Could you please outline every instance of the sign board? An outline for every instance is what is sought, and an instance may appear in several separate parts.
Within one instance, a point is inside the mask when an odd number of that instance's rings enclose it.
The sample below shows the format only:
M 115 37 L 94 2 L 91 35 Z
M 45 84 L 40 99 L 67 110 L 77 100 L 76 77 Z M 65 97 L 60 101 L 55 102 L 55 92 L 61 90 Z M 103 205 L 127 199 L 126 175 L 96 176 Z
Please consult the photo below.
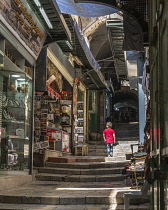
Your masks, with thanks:
M 55 129 L 47 129 L 47 134 L 46 134 L 48 137 L 49 141 L 61 141 L 62 136 L 62 132 L 61 131 L 54 128 Z
M 37 59 L 38 56 L 40 52 L 46 38 L 47 34 L 43 27 L 37 18 L 35 14 L 31 9 L 27 2 L 24 0 L 1 0 L 0 3 L 0 20 L 10 31 L 23 45 L 30 52 L 31 52 L 32 56 Z

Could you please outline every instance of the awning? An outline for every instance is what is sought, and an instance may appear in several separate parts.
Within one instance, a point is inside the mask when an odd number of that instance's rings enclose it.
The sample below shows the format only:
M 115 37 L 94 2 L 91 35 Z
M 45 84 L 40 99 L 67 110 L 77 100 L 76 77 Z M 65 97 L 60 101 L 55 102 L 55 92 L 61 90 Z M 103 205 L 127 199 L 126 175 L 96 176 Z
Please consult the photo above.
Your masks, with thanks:
M 91 77 L 93 81 L 97 86 L 99 88 L 108 88 L 108 86 L 103 75 L 100 70 L 101 68 L 100 66 L 95 59 L 92 54 L 87 44 L 83 35 L 80 30 L 78 25 L 76 21 L 74 19 L 74 29 L 76 33 L 78 40 L 81 46 L 81 49 L 79 50 L 83 50 L 85 55 L 87 59 L 87 61 L 90 67 L 85 73 Z M 82 61 L 82 58 L 81 59 Z M 85 60 L 86 62 L 86 59 Z
M 99 65 L 94 58 L 82 34 L 79 28 L 77 23 L 75 23 L 71 16 L 72 15 L 64 14 L 64 17 L 71 33 L 72 38 L 70 42 L 68 43 L 72 46 L 70 47 L 68 46 L 66 41 L 63 41 L 57 42 L 61 49 L 64 53 L 69 53 L 73 56 L 78 58 L 79 62 L 83 64 L 75 68 L 80 68 L 81 70 L 80 71 L 82 75 L 81 77 L 82 81 L 87 88 L 90 89 L 105 89 L 108 87 L 103 75 L 102 74 L 100 70 L 100 66 Z
M 97 4 L 89 3 L 79 3 L 77 4 L 73 1 L 75 0 L 55 0 L 57 3 L 62 13 L 75 15 L 85 17 L 98 17 L 112 14 L 118 12 L 118 10 L 108 6 Z

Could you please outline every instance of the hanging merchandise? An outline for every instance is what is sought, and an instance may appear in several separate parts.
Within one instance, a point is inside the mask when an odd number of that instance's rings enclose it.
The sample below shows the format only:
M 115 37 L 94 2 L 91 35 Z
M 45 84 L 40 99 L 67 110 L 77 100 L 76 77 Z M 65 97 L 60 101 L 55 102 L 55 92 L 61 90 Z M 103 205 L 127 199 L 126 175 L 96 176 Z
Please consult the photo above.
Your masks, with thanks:
M 62 105 L 64 106 L 63 110 L 68 110 L 67 113 L 62 113 L 61 110 L 62 110 L 60 102 L 62 103 L 62 101 L 60 101 L 53 99 L 47 95 L 47 92 L 42 93 L 44 94 L 39 95 L 35 95 L 35 137 L 36 143 L 39 142 L 44 146 L 39 148 L 40 149 L 36 148 L 35 151 L 37 152 L 43 149 L 47 148 L 52 150 L 63 151 L 69 151 L 69 145 L 67 147 L 67 143 L 63 150 L 62 148 L 63 140 L 64 138 L 67 142 L 67 138 L 69 139 L 69 133 L 68 133 L 62 130 L 64 129 L 65 130 L 63 126 L 71 125 L 70 124 L 71 118 L 69 109 L 70 108 L 66 109 L 66 105 Z M 71 107 L 71 105 L 72 101 L 68 102 L 66 100 L 67 104 L 67 107 Z M 62 135 L 62 132 L 66 133 L 66 136 Z M 43 144 L 47 139 L 48 143 Z M 68 140 L 68 144 L 69 144 L 69 140 Z M 37 146 L 39 145 L 34 144 Z
M 60 121 L 61 125 L 70 125 L 70 116 L 68 114 L 64 113 L 63 114 L 62 112 Z

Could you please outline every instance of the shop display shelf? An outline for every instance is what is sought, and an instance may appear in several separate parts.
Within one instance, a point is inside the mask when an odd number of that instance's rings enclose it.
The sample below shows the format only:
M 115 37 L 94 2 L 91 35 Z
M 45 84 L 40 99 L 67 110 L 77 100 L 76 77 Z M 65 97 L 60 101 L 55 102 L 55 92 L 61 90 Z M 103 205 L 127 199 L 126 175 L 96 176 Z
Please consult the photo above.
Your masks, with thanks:
M 17 108 L 22 109 L 26 109 L 22 107 L 9 106 L 7 106 L 7 110 L 9 107 L 10 109 L 12 108 L 16 108 L 19 109 Z M 29 111 L 28 109 L 27 111 Z
M 27 137 L 22 138 L 18 136 L 9 135 L 8 137 L 11 139 L 16 139 L 29 140 L 29 138 Z
M 16 152 L 16 150 L 8 150 L 8 152 Z
M 24 121 L 16 121 L 18 120 L 14 121 L 5 119 L 2 119 L 2 122 L 11 123 L 23 124 L 30 125 L 29 123 L 25 123 Z
M 8 69 L 8 70 L 13 72 L 22 73 L 26 75 L 26 77 L 30 79 L 31 80 L 32 80 L 32 76 L 31 78 L 28 74 L 26 74 L 24 70 L 23 70 L 12 62 L 5 54 L 4 59 L 4 69 Z

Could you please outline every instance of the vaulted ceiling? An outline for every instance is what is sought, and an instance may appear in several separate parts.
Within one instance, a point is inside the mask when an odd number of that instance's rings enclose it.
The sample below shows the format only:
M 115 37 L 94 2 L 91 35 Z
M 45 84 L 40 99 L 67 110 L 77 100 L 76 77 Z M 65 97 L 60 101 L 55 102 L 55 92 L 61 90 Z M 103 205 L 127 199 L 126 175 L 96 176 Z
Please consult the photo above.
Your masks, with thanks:
M 150 0 L 75 0 L 76 3 L 92 3 L 105 5 L 111 7 L 118 9 L 118 10 L 123 12 L 136 19 L 140 23 L 142 27 L 144 32 L 147 32 L 148 30 L 148 15 L 149 11 L 148 2 Z
M 82 0 L 75 0 L 75 2 L 86 3 L 93 3 L 106 5 L 117 9 L 120 11 L 118 14 L 121 18 L 110 19 L 104 22 L 97 27 L 88 36 L 91 51 L 95 59 L 101 67 L 101 70 L 107 80 L 111 79 L 114 88 L 116 92 L 116 102 L 122 98 L 124 99 L 132 97 L 132 93 L 136 95 L 133 99 L 137 100 L 137 95 L 130 90 L 130 97 L 129 96 L 129 91 L 127 91 L 127 97 L 122 97 L 125 96 L 125 90 L 121 89 L 121 80 L 128 80 L 128 75 L 125 62 L 125 57 L 123 47 L 124 32 L 123 19 L 122 14 L 130 17 L 136 21 L 131 22 L 136 25 L 132 27 L 138 30 L 138 24 L 142 30 L 144 37 L 143 43 L 148 43 L 148 0 Z M 42 0 L 41 3 L 54 27 L 51 29 L 47 29 L 48 35 L 45 45 L 46 44 L 56 41 L 59 45 L 63 52 L 70 52 L 74 56 L 78 56 L 84 65 L 84 72 L 86 76 L 84 79 L 85 84 L 87 85 L 89 89 L 106 88 L 103 83 L 101 87 L 100 79 L 95 73 L 92 69 L 92 67 L 88 61 L 86 54 L 84 52 L 76 35 L 72 24 L 72 20 L 70 15 L 64 15 L 60 14 L 57 4 L 53 1 L 47 0 Z M 37 6 L 33 2 L 29 0 L 36 13 L 45 24 L 45 22 L 39 12 Z M 73 49 L 71 49 L 67 43 L 67 39 L 69 41 Z M 91 72 L 87 75 L 87 70 Z M 118 92 L 116 91 L 121 90 Z
M 123 45 L 124 33 L 123 22 L 122 18 L 118 20 L 114 18 L 110 19 L 105 22 L 107 23 L 100 26 L 94 31 L 92 29 L 92 34 L 89 34 L 90 38 L 89 36 L 91 50 L 96 59 L 103 68 L 102 69 L 105 76 L 108 72 L 108 75 L 112 80 L 115 90 L 114 103 L 118 104 L 116 103 L 127 101 L 134 106 L 138 106 L 138 96 L 136 90 L 132 90 L 126 86 L 121 88 L 120 84 L 120 80 L 124 80 L 124 79 L 128 80 L 128 73 L 126 67 L 126 58 L 124 54 Z M 75 0 L 75 2 L 82 3 L 92 3 L 101 4 L 116 8 L 120 11 L 118 14 L 124 14 L 126 18 L 129 17 L 133 20 L 131 23 L 134 29 L 138 30 L 142 27 L 143 37 L 143 45 L 148 44 L 148 0 L 129 0 L 125 1 L 117 0 L 119 1 L 113 0 Z

